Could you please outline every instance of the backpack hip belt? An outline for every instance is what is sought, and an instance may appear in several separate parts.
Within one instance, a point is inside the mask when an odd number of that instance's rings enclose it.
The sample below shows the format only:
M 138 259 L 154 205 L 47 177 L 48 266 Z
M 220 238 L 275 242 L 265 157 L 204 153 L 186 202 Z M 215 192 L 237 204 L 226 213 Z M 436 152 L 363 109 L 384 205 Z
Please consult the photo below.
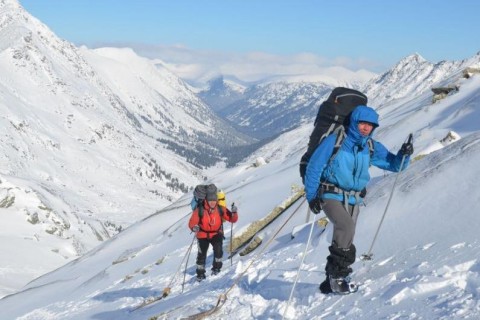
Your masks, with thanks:
M 207 236 L 208 240 L 209 239 L 212 237 L 209 235 L 214 234 L 222 233 L 221 227 L 219 230 L 215 231 L 207 231 L 203 229 L 200 226 L 200 231 L 204 232 Z
M 347 191 L 336 186 L 334 184 L 322 183 L 321 186 L 322 194 L 324 193 L 328 193 L 343 194 L 344 198 L 344 206 L 347 210 L 348 213 L 348 209 L 350 195 L 355 197 L 355 205 L 356 207 L 359 203 L 359 202 L 361 191 L 357 191 L 351 190 L 352 191 Z
M 344 190 L 332 184 L 322 183 L 321 186 L 323 192 L 341 194 L 345 193 L 344 192 Z

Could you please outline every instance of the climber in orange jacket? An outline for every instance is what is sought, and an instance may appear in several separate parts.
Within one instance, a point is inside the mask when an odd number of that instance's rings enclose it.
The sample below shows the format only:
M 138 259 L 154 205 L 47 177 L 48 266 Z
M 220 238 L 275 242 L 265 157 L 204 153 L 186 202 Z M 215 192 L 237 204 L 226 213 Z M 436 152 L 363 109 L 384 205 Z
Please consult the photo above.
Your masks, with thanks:
M 212 274 L 218 274 L 222 268 L 223 246 L 224 235 L 223 232 L 223 220 L 228 221 L 233 223 L 237 222 L 238 218 L 237 208 L 233 205 L 231 210 L 218 205 L 217 192 L 217 187 L 212 184 L 208 186 L 205 199 L 200 201 L 199 205 L 193 211 L 188 226 L 195 233 L 198 240 L 197 269 L 196 268 L 197 280 L 201 281 L 206 278 L 205 273 L 205 263 L 209 244 L 213 246 L 214 259 L 212 269 Z

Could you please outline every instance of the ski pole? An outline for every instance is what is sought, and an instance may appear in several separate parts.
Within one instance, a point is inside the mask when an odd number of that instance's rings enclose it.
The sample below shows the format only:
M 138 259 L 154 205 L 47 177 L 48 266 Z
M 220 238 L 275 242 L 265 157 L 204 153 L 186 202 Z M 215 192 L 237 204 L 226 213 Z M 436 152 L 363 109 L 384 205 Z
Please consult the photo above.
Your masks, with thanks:
M 194 241 L 196 237 L 196 233 L 195 235 L 194 233 L 192 241 L 187 251 L 186 256 L 187 254 L 187 259 L 186 259 L 184 275 L 182 285 L 182 289 L 181 293 L 183 293 L 184 289 L 185 281 L 187 270 L 188 262 L 189 258 L 193 245 Z
M 311 211 L 309 206 L 307 206 L 307 210 L 306 219 L 305 223 L 308 223 L 310 220 Z
M 231 222 L 231 227 L 230 244 L 230 252 L 232 252 L 233 248 L 233 222 Z M 230 256 L 231 266 L 233 266 L 233 255 Z M 231 206 L 231 208 L 233 208 L 235 203 L 233 202 Z
M 297 271 L 296 277 L 292 287 L 288 301 L 284 311 L 282 319 L 285 319 L 286 314 L 291 301 L 293 296 L 294 290 L 298 281 L 300 270 L 303 264 L 311 241 L 313 230 L 316 220 L 316 216 L 314 216 L 311 227 L 310 228 L 309 236 L 306 245 L 305 250 L 303 254 L 302 259 L 298 268 Z M 307 206 L 309 209 L 308 205 Z
M 403 155 L 401 161 L 399 173 L 396 177 L 388 200 L 383 214 L 371 245 L 368 251 L 368 253 L 364 254 L 362 254 L 361 259 L 364 260 L 372 260 L 373 253 L 372 252 L 373 247 L 379 233 L 382 224 L 388 210 L 397 182 L 401 172 L 402 172 L 404 161 L 407 155 Z M 408 139 L 408 143 L 412 143 L 413 137 L 412 133 L 410 133 Z

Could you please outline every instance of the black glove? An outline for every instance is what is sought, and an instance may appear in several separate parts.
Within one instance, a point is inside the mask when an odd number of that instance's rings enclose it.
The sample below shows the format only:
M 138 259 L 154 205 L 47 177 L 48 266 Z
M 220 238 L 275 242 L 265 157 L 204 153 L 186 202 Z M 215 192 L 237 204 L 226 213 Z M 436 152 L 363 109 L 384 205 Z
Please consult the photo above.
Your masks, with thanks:
M 362 198 L 365 198 L 367 194 L 367 189 L 365 188 L 367 187 L 363 188 L 360 192 L 359 196 Z
M 200 229 L 201 228 L 197 225 L 196 225 L 192 227 L 192 231 L 195 233 L 197 233 Z
M 317 197 L 315 198 L 309 202 L 309 206 L 311 210 L 314 214 L 317 214 L 321 212 L 322 208 L 322 201 Z
M 236 213 L 237 213 L 237 207 L 233 204 L 232 203 L 231 210 L 230 210 L 233 214 Z
M 400 152 L 402 155 L 406 155 L 408 156 L 412 155 L 414 151 L 413 144 L 411 142 L 407 142 L 403 144 L 400 150 Z

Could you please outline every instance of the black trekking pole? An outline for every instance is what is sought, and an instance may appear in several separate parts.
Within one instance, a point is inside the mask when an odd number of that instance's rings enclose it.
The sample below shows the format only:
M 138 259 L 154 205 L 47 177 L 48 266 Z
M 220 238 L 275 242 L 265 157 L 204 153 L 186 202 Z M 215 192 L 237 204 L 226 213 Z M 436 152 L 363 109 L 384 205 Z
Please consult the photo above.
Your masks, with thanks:
M 234 251 L 233 250 L 233 222 L 231 222 L 231 227 L 230 244 L 230 252 Z M 233 266 L 233 255 L 230 255 L 231 266 Z M 235 203 L 233 202 L 231 206 L 231 208 L 233 208 Z
M 402 172 L 403 166 L 406 156 L 407 155 L 403 155 L 401 161 L 399 173 L 396 177 L 386 206 L 378 227 L 371 245 L 367 253 L 361 255 L 361 260 L 372 260 L 373 255 L 372 251 L 374 244 L 376 240 L 382 224 L 388 210 L 397 182 L 401 172 Z M 412 133 L 410 133 L 408 137 L 408 143 L 412 144 L 413 137 Z
M 186 256 L 187 254 L 187 259 L 186 259 L 184 275 L 182 285 L 182 289 L 181 293 L 183 293 L 184 289 L 185 281 L 187 270 L 189 258 L 193 245 L 194 241 L 196 237 L 196 232 L 193 236 L 192 242 L 191 243 L 187 251 Z

